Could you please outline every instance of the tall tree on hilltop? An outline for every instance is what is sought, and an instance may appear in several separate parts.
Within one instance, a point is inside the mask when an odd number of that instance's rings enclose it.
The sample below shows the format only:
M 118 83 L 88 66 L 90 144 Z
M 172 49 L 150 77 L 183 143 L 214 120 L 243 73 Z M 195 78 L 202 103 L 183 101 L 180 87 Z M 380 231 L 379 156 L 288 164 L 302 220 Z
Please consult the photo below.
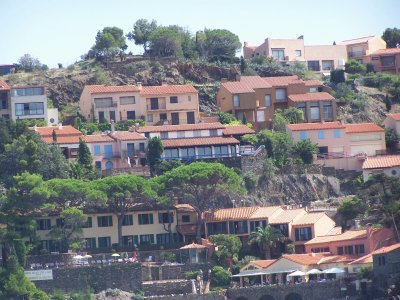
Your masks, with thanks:
M 125 51 L 127 48 L 125 37 L 122 29 L 115 27 L 105 27 L 103 30 L 98 32 L 96 36 L 95 44 L 93 48 L 98 56 L 108 58 L 106 59 L 113 57 L 121 51 Z
M 157 29 L 157 24 L 155 20 L 149 21 L 145 19 L 138 19 L 133 26 L 133 31 L 129 32 L 127 35 L 128 39 L 134 41 L 136 45 L 142 45 L 144 50 L 145 55 L 147 53 L 149 49 L 150 35 L 151 35 L 153 31 Z
M 396 48 L 400 47 L 400 29 L 397 29 L 396 27 L 394 28 L 387 28 L 384 32 L 382 36 L 382 39 L 385 40 L 386 44 L 387 44 L 387 48 Z

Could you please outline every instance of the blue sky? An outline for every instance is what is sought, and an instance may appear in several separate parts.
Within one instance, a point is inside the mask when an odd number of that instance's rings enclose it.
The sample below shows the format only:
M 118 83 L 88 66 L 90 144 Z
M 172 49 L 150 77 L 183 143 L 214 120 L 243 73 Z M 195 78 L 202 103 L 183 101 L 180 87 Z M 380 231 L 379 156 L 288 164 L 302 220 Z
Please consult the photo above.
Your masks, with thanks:
M 0 64 L 15 63 L 24 53 L 29 53 L 50 67 L 56 67 L 58 62 L 66 66 L 80 59 L 81 55 L 87 52 L 93 44 L 97 31 L 107 26 L 118 26 L 126 33 L 132 30 L 134 22 L 139 18 L 154 19 L 160 24 L 165 25 L 176 24 L 190 29 L 193 33 L 205 27 L 227 29 L 238 35 L 242 43 L 247 40 L 250 44 L 261 44 L 266 37 L 277 38 L 294 38 L 304 35 L 306 45 L 329 44 L 336 41 L 377 34 L 381 35 L 386 28 L 400 27 L 400 0 L 373 1 L 369 0 L 337 0 L 333 1 L 321 0 L 281 1 L 259 0 L 248 1 L 224 0 L 205 0 L 201 1 L 181 0 L 149 0 L 145 1 L 128 0 L 0 0 L 0 8 L 2 23 L 0 27 Z M 128 40 L 129 50 L 139 54 L 141 49 Z

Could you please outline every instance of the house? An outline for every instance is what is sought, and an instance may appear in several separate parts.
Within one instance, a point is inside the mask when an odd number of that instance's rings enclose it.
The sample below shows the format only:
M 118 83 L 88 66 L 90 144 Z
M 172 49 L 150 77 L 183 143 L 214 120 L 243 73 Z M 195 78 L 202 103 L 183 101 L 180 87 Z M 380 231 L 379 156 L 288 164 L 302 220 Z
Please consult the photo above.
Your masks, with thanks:
M 306 64 L 309 70 L 320 72 L 329 72 L 330 70 L 344 67 L 344 63 L 347 59 L 347 55 L 346 46 L 340 45 L 304 45 L 304 36 L 301 36 L 296 39 L 275 39 L 267 38 L 260 46 L 251 46 L 246 42 L 244 42 L 243 53 L 245 59 L 250 59 L 254 57 L 263 56 L 272 57 L 277 61 L 286 63 L 295 62 L 302 62 Z
M 315 121 L 320 121 L 324 120 L 329 121 L 336 120 L 336 104 L 333 97 L 325 92 L 320 92 L 325 89 L 320 81 L 315 80 L 304 81 L 295 76 L 266 77 L 254 76 L 239 76 L 237 81 L 223 82 L 216 96 L 216 102 L 221 111 L 232 113 L 239 120 L 245 119 L 252 124 L 256 130 L 270 127 L 276 109 L 285 109 L 289 107 L 297 107 L 303 110 L 306 120 Z
M 400 113 L 394 113 L 390 114 L 387 114 L 385 120 L 384 118 L 383 124 L 385 127 L 386 128 L 390 128 L 394 130 L 397 135 L 400 135 Z
M 196 241 L 197 227 L 197 214 L 192 206 L 187 204 L 177 204 L 175 205 L 177 216 L 177 222 L 176 229 L 178 233 L 182 236 L 184 242 Z
M 362 166 L 363 176 L 364 183 L 368 180 L 369 176 L 376 174 L 383 173 L 388 176 L 399 176 L 400 172 L 400 155 L 388 155 L 386 156 L 368 157 L 364 162 Z
M 386 72 L 394 74 L 400 74 L 400 48 L 392 48 L 390 49 L 381 49 L 374 52 L 365 57 L 365 63 L 371 63 L 375 72 Z
M 53 137 L 53 132 L 57 135 L 57 143 L 60 147 L 65 157 L 68 159 L 77 157 L 79 146 L 79 142 L 83 135 L 80 131 L 69 125 L 62 125 L 61 123 L 57 126 L 43 127 L 39 127 L 35 126 L 28 129 L 40 135 L 42 141 L 48 144 L 52 144 L 54 142 Z
M 386 289 L 392 284 L 394 283 L 395 279 L 399 277 L 400 273 L 400 243 L 398 243 L 393 245 L 376 250 L 372 253 L 373 259 L 373 272 L 376 279 L 378 287 L 382 289 Z
M 370 36 L 341 41 L 336 44 L 346 46 L 348 59 L 354 59 L 361 63 L 366 63 L 365 57 L 381 49 L 386 49 L 386 43 L 380 36 L 374 35 L 376 36 Z
M 198 122 L 199 118 L 199 103 L 197 90 L 191 85 L 173 85 L 151 86 L 142 86 L 140 82 L 136 85 L 114 86 L 92 85 L 86 85 L 83 90 L 80 99 L 80 104 L 81 114 L 87 119 L 92 121 L 96 120 L 100 122 L 115 120 L 115 122 L 127 120 L 143 119 L 150 125 L 167 123 L 176 125 L 179 124 L 193 124 Z
M 329 252 L 333 255 L 353 255 L 357 257 L 361 257 L 383 246 L 392 244 L 394 242 L 395 238 L 392 230 L 387 228 L 373 228 L 368 225 L 366 229 L 354 230 L 350 230 L 346 231 L 341 234 L 319 236 L 310 240 L 305 243 L 305 249 L 307 253 Z
M 148 138 L 158 137 L 161 139 L 164 149 L 161 159 L 168 160 L 176 159 L 191 160 L 221 157 L 235 157 L 240 155 L 240 141 L 232 136 L 240 136 L 244 133 L 255 133 L 250 129 L 244 129 L 243 126 L 232 126 L 227 130 L 225 125 L 218 123 L 199 123 L 197 124 L 165 125 L 163 126 L 145 126 L 138 129 L 137 132 L 143 134 Z
M 55 108 L 48 108 L 48 101 L 45 86 L 8 86 L 6 82 L 0 81 L 0 116 L 5 119 L 10 119 L 14 121 L 21 120 L 31 120 L 33 119 L 46 121 L 49 126 L 58 124 L 58 110 Z

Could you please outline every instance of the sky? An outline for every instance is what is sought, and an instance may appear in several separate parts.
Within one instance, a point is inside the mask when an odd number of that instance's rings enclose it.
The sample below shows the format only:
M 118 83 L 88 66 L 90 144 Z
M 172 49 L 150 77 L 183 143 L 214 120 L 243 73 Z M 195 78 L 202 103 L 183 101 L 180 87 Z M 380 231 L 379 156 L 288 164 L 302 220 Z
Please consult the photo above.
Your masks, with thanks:
M 193 33 L 204 28 L 229 30 L 239 36 L 241 42 L 247 41 L 252 45 L 259 45 L 267 38 L 295 38 L 304 34 L 305 45 L 315 45 L 330 44 L 337 41 L 372 35 L 381 35 L 386 28 L 400 27 L 400 0 L 337 0 L 333 1 L 321 0 L 289 0 L 285 1 L 257 0 L 250 1 L 220 0 L 79 0 L 0 0 L 0 8 L 2 24 L 0 28 L 0 64 L 17 63 L 20 57 L 27 53 L 37 58 L 51 68 L 57 67 L 57 62 L 67 66 L 80 60 L 81 55 L 87 52 L 94 43 L 97 32 L 108 26 L 115 26 L 123 29 L 125 34 L 132 30 L 134 22 L 140 18 L 156 20 L 159 25 L 177 25 L 188 28 Z M 135 46 L 132 41 L 127 41 L 129 51 L 141 55 L 141 47 Z

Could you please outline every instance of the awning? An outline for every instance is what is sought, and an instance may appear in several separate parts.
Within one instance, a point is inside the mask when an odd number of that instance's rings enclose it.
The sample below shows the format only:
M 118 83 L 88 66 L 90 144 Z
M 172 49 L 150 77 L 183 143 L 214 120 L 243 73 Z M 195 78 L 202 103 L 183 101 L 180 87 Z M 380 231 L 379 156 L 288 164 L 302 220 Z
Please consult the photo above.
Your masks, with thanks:
M 323 273 L 328 274 L 334 274 L 345 273 L 345 270 L 338 268 L 334 268 L 336 267 L 329 269 L 323 271 Z
M 297 271 L 293 272 L 287 275 L 289 277 L 304 276 L 305 274 L 304 272 L 300 271 Z
M 291 273 L 295 270 L 276 270 L 272 271 L 265 269 L 257 269 L 253 270 L 249 270 L 243 271 L 238 274 L 232 275 L 232 277 L 239 277 L 254 276 L 265 275 L 274 274 L 287 273 Z
M 318 269 L 311 269 L 313 270 L 309 270 L 306 274 L 322 274 L 323 272 Z

